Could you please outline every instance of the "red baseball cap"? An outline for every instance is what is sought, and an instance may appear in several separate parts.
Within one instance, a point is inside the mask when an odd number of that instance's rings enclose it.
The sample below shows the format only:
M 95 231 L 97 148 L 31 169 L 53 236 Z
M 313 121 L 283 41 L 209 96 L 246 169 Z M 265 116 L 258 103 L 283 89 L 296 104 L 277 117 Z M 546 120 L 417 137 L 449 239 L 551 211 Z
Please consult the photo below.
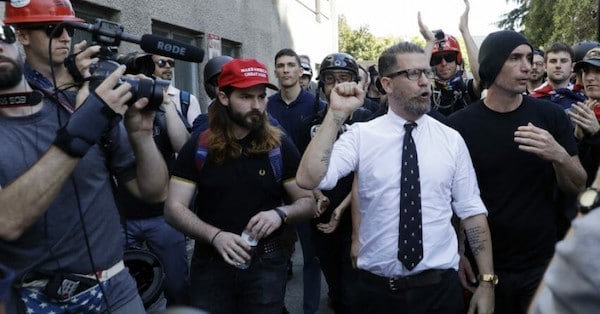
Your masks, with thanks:
M 218 87 L 221 89 L 227 86 L 231 86 L 237 88 L 246 88 L 262 84 L 271 89 L 278 90 L 277 86 L 274 85 L 269 82 L 268 73 L 265 65 L 254 59 L 233 59 L 222 66 L 222 69 L 218 79 Z

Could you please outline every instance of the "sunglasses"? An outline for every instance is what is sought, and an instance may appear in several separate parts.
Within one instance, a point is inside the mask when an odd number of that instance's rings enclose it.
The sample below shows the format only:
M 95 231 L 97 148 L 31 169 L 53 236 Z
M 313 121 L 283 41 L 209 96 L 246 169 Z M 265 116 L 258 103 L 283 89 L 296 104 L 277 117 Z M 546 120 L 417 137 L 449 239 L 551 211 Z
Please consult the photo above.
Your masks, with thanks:
M 156 63 L 155 61 L 156 65 L 160 68 L 163 68 L 167 66 L 167 63 L 171 68 L 175 66 L 175 61 L 173 60 L 159 59 Z
M 15 43 L 16 39 L 15 31 L 13 27 L 5 25 L 0 28 L 0 41 L 5 42 L 3 43 L 11 44 Z
M 69 37 L 73 37 L 75 30 L 72 26 L 56 24 L 47 24 L 49 25 L 45 25 L 34 27 L 30 27 L 26 29 L 35 30 L 43 30 L 49 38 L 58 38 L 62 36 L 64 30 L 66 30 Z
M 442 54 L 432 55 L 430 63 L 431 66 L 435 66 L 441 63 L 443 58 L 447 63 L 454 62 L 455 62 L 457 58 L 457 54 L 455 53 L 445 53 L 447 54 Z

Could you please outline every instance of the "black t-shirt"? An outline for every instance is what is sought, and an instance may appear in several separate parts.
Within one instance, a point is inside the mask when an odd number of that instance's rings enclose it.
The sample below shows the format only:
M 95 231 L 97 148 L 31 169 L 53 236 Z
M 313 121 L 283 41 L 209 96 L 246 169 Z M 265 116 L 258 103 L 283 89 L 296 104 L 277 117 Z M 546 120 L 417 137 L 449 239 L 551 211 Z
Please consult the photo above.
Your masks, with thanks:
M 352 173 L 339 180 L 334 188 L 330 190 L 323 190 L 322 193 L 329 198 L 330 203 L 327 209 L 319 217 L 314 220 L 325 223 L 330 221 L 331 215 L 334 210 L 344 199 L 351 191 L 354 174 Z M 306 120 L 301 129 L 298 145 L 301 152 L 304 152 L 310 141 L 323 121 L 326 111 L 322 111 Z M 344 123 L 344 125 L 338 134 L 338 136 L 345 132 L 348 126 L 356 122 L 361 122 L 368 121 L 372 114 L 369 110 L 359 107 Z M 338 228 L 339 232 L 351 232 L 351 216 L 349 210 L 345 210 L 339 222 Z
M 445 116 L 447 116 L 467 106 L 479 98 L 479 95 L 475 92 L 472 79 L 463 80 L 462 77 L 456 84 L 452 84 L 452 89 L 446 89 L 441 87 L 434 83 L 432 87 L 432 93 L 431 100 L 432 110 L 435 110 Z
M 562 145 L 571 156 L 577 155 L 577 146 L 571 131 L 569 120 L 562 109 L 553 103 L 524 96 L 521 105 L 512 112 L 500 113 L 491 110 L 480 100 L 448 117 L 448 124 L 457 130 L 463 136 L 472 158 L 483 200 L 489 212 L 488 221 L 491 231 L 495 269 L 508 270 L 518 270 L 544 265 L 552 256 L 556 239 L 556 222 L 559 203 L 555 202 L 554 195 L 557 185 L 552 162 L 544 160 L 534 154 L 520 150 L 514 140 L 514 133 L 519 126 L 524 126 L 530 123 L 546 130 Z
M 195 159 L 200 132 L 196 132 L 181 149 L 172 172 L 173 175 L 197 183 L 197 195 L 195 201 L 195 211 L 199 218 L 208 223 L 223 230 L 234 233 L 241 234 L 251 217 L 260 211 L 269 210 L 281 205 L 285 194 L 283 183 L 287 180 L 294 178 L 300 159 L 300 155 L 292 142 L 287 136 L 283 136 L 281 146 L 282 178 L 278 183 L 276 181 L 268 153 L 256 156 L 249 156 L 243 153 L 240 158 L 218 165 L 210 159 L 210 150 L 202 168 L 198 170 Z M 242 147 L 248 147 L 254 134 L 251 134 L 239 141 Z
M 164 202 L 156 203 L 149 203 L 136 197 L 123 185 L 117 186 L 115 195 L 121 215 L 127 219 L 139 219 L 159 216 L 163 215 L 164 209 Z M 154 141 L 169 169 L 172 167 L 175 160 L 175 152 L 173 148 L 167 132 L 166 120 L 165 113 L 161 111 L 156 111 L 155 116 L 153 130 L 153 137 Z

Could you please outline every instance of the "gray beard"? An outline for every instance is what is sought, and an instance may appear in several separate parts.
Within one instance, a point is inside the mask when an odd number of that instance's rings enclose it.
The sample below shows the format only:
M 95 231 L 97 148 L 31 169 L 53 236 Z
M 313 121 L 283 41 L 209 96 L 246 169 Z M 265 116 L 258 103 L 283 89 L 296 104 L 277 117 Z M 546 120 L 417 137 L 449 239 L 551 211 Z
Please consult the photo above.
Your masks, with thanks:
M 409 113 L 419 116 L 423 115 L 427 113 L 431 110 L 431 105 L 429 101 L 425 104 L 420 104 L 417 102 L 409 102 L 404 105 L 404 110 Z

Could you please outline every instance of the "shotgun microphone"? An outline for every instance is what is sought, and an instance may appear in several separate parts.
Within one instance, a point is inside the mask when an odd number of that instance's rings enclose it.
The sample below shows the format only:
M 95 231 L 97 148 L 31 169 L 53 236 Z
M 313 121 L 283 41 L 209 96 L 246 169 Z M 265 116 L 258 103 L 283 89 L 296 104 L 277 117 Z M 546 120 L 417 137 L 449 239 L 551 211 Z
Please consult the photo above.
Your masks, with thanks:
M 195 46 L 171 39 L 155 35 L 147 34 L 140 36 L 135 35 L 124 32 L 122 26 L 113 22 L 100 19 L 97 19 L 95 24 L 68 21 L 64 23 L 78 29 L 84 30 L 90 32 L 96 40 L 104 44 L 112 46 L 118 46 L 121 41 L 125 41 L 139 45 L 144 52 L 169 57 L 180 60 L 199 63 L 203 62 L 204 53 L 203 49 Z
M 141 37 L 140 44 L 141 49 L 145 52 L 173 58 L 175 59 L 192 62 L 201 63 L 204 56 L 204 50 L 198 47 L 188 44 L 183 43 L 178 41 L 150 34 L 146 34 Z

